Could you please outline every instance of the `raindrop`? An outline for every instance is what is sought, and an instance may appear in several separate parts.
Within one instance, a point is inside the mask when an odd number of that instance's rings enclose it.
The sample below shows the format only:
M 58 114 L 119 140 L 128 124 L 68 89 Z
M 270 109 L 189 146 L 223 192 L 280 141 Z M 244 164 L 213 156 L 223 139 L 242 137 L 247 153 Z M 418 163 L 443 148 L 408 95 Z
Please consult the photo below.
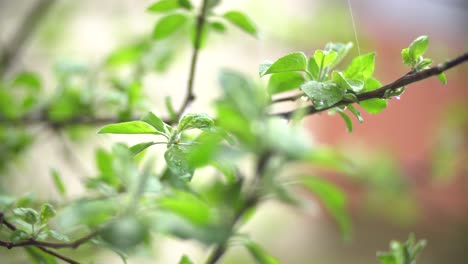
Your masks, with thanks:
M 401 99 L 400 96 L 395 96 L 396 99 L 399 100 Z

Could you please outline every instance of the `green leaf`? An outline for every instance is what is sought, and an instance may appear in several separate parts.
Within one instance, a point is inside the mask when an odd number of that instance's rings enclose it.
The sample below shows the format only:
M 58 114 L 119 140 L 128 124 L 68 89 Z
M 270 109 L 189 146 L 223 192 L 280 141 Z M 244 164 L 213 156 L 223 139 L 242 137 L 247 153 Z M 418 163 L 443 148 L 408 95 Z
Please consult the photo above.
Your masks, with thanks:
M 15 208 L 13 211 L 14 215 L 19 217 L 21 219 L 30 224 L 34 224 L 38 222 L 39 218 L 39 213 L 35 210 L 31 208 Z
M 176 120 L 177 118 L 177 113 L 173 106 L 172 102 L 172 98 L 170 96 L 166 96 L 165 99 L 165 105 L 168 112 L 171 120 Z M 171 126 L 171 130 L 172 132 L 172 128 Z
M 316 62 L 320 69 L 324 69 L 335 62 L 335 60 L 337 57 L 337 53 L 333 51 L 330 51 L 316 50 L 314 54 L 314 58 Z
M 297 159 L 301 159 L 308 152 L 310 145 L 307 137 L 304 131 L 297 126 L 289 126 L 286 121 L 286 120 L 278 118 L 269 118 L 265 123 L 266 131 L 262 133 L 262 138 L 267 144 L 268 148 L 276 153 L 280 154 L 284 154 L 285 158 Z
M 26 232 L 22 230 L 18 229 L 17 228 L 10 236 L 10 241 L 13 243 L 17 243 L 26 240 L 30 238 L 30 235 Z
M 188 114 L 184 116 L 183 117 L 178 126 L 178 132 L 181 132 L 185 130 L 194 129 L 200 129 L 205 131 L 209 131 L 214 125 L 214 122 L 212 118 L 205 114 Z
M 425 59 L 420 60 L 416 66 L 416 68 L 419 72 L 419 70 L 423 70 L 428 68 L 428 66 L 432 64 L 432 60 L 428 58 L 423 58 Z
M 369 77 L 365 82 L 364 88 L 363 92 L 371 91 L 379 88 L 382 87 L 382 84 L 376 79 L 372 77 Z
M 28 256 L 30 257 L 31 261 L 30 263 L 39 264 L 55 264 L 59 263 L 57 262 L 55 257 L 35 247 L 26 247 L 24 248 Z
M 176 14 L 171 14 L 163 17 L 157 22 L 152 35 L 153 39 L 158 40 L 160 40 L 168 37 L 175 32 L 181 28 L 186 23 L 188 19 L 186 15 L 185 14 L 175 13 Z
M 270 68 L 273 63 L 274 62 L 269 61 L 266 61 L 262 62 L 259 66 L 259 76 L 261 77 L 267 74 L 268 69 Z
M 345 113 L 341 111 L 338 111 L 338 113 L 342 118 L 345 122 L 347 127 L 348 132 L 351 133 L 353 130 L 353 124 L 351 118 Z
M 357 57 L 353 59 L 351 63 L 348 67 L 343 73 L 346 78 L 351 79 L 365 81 L 370 77 L 371 77 L 374 71 L 375 61 L 375 53 L 370 53 L 368 54 L 362 55 Z
M 228 70 L 222 70 L 219 76 L 219 83 L 223 90 L 224 94 L 223 93 L 224 98 L 222 101 L 223 104 L 227 104 L 235 110 L 239 114 L 248 119 L 254 119 L 264 115 L 265 108 L 267 103 L 267 97 L 264 89 L 260 89 L 249 81 L 245 76 L 237 72 Z
M 312 101 L 314 105 L 314 108 L 318 110 L 322 109 L 327 108 L 337 103 L 342 100 L 345 93 L 345 90 L 333 83 L 327 82 L 308 81 L 300 87 L 304 92 Z
M 180 145 L 173 145 L 169 148 L 168 148 L 164 155 L 167 165 L 171 171 L 173 173 L 180 178 L 185 180 L 190 181 L 194 173 L 194 169 L 190 165 L 188 159 L 188 155 L 190 152 L 188 147 Z
M 134 145 L 128 149 L 133 153 L 131 154 L 136 155 L 143 151 L 149 147 L 155 144 L 155 142 L 145 142 L 141 143 Z
M 202 133 L 194 140 L 195 144 L 191 148 L 189 154 L 187 155 L 187 159 L 189 163 L 191 168 L 200 168 L 209 164 L 212 162 L 216 162 L 217 158 L 218 151 L 220 148 L 220 143 L 223 139 L 222 135 L 210 133 Z
M 211 21 L 213 22 L 209 22 L 209 24 L 210 28 L 211 28 L 215 31 L 222 33 L 226 31 L 226 28 L 224 24 L 218 21 Z
M 171 126 L 167 124 L 158 117 L 151 112 L 146 113 L 141 119 L 141 121 L 143 121 L 149 124 L 157 130 L 160 134 L 165 135 L 168 139 L 173 130 Z
M 147 47 L 146 43 L 137 43 L 137 44 L 119 49 L 113 52 L 107 57 L 106 61 L 106 65 L 109 67 L 117 67 L 137 63 L 141 58 L 144 52 Z
M 189 1 L 191 0 L 177 0 L 178 3 L 180 7 L 184 8 L 185 9 L 189 10 L 193 9 L 193 6 L 191 2 Z
M 413 234 L 410 234 L 409 238 L 405 243 L 401 243 L 397 241 L 390 241 L 390 250 L 387 252 L 378 252 L 377 257 L 382 264 L 415 264 L 417 257 L 421 251 L 426 245 L 426 240 L 421 240 L 416 242 Z
M 113 167 L 112 164 L 113 158 L 111 154 L 106 151 L 102 149 L 98 149 L 96 152 L 96 165 L 101 173 L 106 173 L 111 172 L 113 171 Z
M 49 235 L 53 238 L 59 241 L 64 242 L 70 242 L 70 239 L 66 235 L 61 233 L 54 230 L 49 230 Z
M 372 114 L 376 114 L 380 112 L 386 108 L 387 106 L 387 100 L 383 99 L 369 99 L 371 100 L 367 100 L 359 102 L 360 105 L 368 112 Z M 364 90 L 362 91 L 371 91 L 381 87 L 382 85 L 379 81 L 371 77 L 367 79 L 365 83 Z
M 360 123 L 362 123 L 364 120 L 361 115 L 359 111 L 360 110 L 357 110 L 354 106 L 350 104 L 350 105 L 347 106 L 348 110 L 357 118 Z
M 413 41 L 408 48 L 410 57 L 415 61 L 416 60 L 425 53 L 427 49 L 429 44 L 429 40 L 427 36 L 420 36 Z
M 442 84 L 446 85 L 447 83 L 447 79 L 445 73 L 440 73 L 442 74 L 438 74 L 437 76 L 442 83 Z
M 100 129 L 98 133 L 101 134 L 107 133 L 114 134 L 159 134 L 164 135 L 163 133 L 159 131 L 154 127 L 146 122 L 142 121 L 128 121 L 130 122 L 125 122 L 107 125 Z
M 160 12 L 166 12 L 171 11 L 177 9 L 181 6 L 180 2 L 185 2 L 187 1 L 171 0 L 161 0 L 159 1 L 158 1 L 147 8 L 148 11 L 153 12 L 159 13 Z
M 40 78 L 37 74 L 30 72 L 22 72 L 22 73 L 17 74 L 13 82 L 14 87 L 15 86 L 21 86 L 37 91 L 41 88 L 41 82 Z
M 316 195 L 318 199 L 322 202 L 324 206 L 337 223 L 340 229 L 342 234 L 346 237 L 350 235 L 351 227 L 351 222 L 346 210 L 346 198 L 345 193 L 332 184 L 324 180 L 311 176 L 302 176 L 302 182 L 303 186 L 307 188 L 311 192 Z
M 56 212 L 52 205 L 48 204 L 43 204 L 41 208 L 40 217 L 40 221 L 42 224 L 46 223 L 52 218 L 56 215 Z
M 408 66 L 412 66 L 415 62 L 411 56 L 410 55 L 409 48 L 403 48 L 401 52 L 402 59 L 404 64 Z
M 310 57 L 308 61 L 308 66 L 307 70 L 308 72 L 312 77 L 312 79 L 318 81 L 320 72 L 320 68 L 316 61 L 315 61 L 314 57 Z
M 126 251 L 133 248 L 147 240 L 149 235 L 149 231 L 147 225 L 141 220 L 134 216 L 127 216 L 116 221 L 112 222 L 103 229 L 100 234 L 103 240 L 110 244 L 114 247 L 120 250 Z
M 244 245 L 252 256 L 256 261 L 259 264 L 280 264 L 279 260 L 268 254 L 269 253 L 265 250 L 259 245 L 253 241 L 249 239 L 245 241 L 244 240 Z
M 362 101 L 359 103 L 361 106 L 361 107 L 371 114 L 376 114 L 380 112 L 386 108 L 387 106 L 387 100 L 383 99 L 372 99 L 368 100 Z
M 225 19 L 241 29 L 250 34 L 254 36 L 257 36 L 258 34 L 256 26 L 253 22 L 248 16 L 241 12 L 237 11 L 227 11 L 223 16 Z
M 329 67 L 332 68 L 341 62 L 344 57 L 348 54 L 349 50 L 353 47 L 353 44 L 354 43 L 350 42 L 346 44 L 342 43 L 327 43 L 325 47 L 325 50 L 328 51 L 333 51 L 337 53 L 337 55 L 333 62 L 333 63 L 330 64 Z
M 13 205 L 15 203 L 15 199 L 12 197 L 6 196 L 2 194 L 0 194 L 0 211 L 4 212 L 9 210 Z
M 270 94 L 274 94 L 283 92 L 298 88 L 303 82 L 304 84 L 304 78 L 300 73 L 296 72 L 283 72 L 285 73 L 280 73 L 272 74 L 272 75 L 269 80 L 268 85 L 268 90 Z
M 332 80 L 338 85 L 343 88 L 347 90 L 350 90 L 356 93 L 361 92 L 364 88 L 364 82 L 359 80 L 355 80 L 347 78 L 344 77 L 342 72 L 340 72 L 334 71 L 332 75 Z
M 65 196 L 66 194 L 66 188 L 64 183 L 59 173 L 56 169 L 52 169 L 51 171 L 51 175 L 55 186 L 58 191 L 61 194 L 59 195 Z
M 262 64 L 260 72 L 260 77 L 261 77 L 267 74 L 294 71 L 306 71 L 307 67 L 307 58 L 305 54 L 301 52 L 295 52 L 282 57 L 275 61 L 268 69 L 269 70 L 264 71 L 264 68 L 266 68 L 266 64 Z
M 195 196 L 187 192 L 177 191 L 172 196 L 164 197 L 159 200 L 158 204 L 161 209 L 167 210 L 185 219 L 194 224 L 200 226 L 205 226 L 209 224 L 211 220 L 212 215 L 210 207 L 206 203 Z
M 193 263 L 189 258 L 189 257 L 185 255 L 184 254 L 178 263 L 179 264 L 193 264 Z

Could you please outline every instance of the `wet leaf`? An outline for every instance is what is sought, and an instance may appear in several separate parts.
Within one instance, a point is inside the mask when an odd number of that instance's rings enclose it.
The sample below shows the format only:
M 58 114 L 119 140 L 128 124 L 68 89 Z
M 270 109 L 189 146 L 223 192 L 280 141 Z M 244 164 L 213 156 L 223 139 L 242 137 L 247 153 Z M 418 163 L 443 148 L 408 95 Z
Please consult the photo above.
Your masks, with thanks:
M 314 108 L 318 110 L 322 109 L 327 108 L 337 103 L 343 99 L 345 92 L 346 91 L 334 83 L 326 82 L 308 81 L 300 87 L 304 92 L 312 101 L 314 105 Z
M 297 53 L 292 53 L 282 57 L 277 60 L 273 63 L 267 68 L 267 64 L 263 63 L 260 67 L 260 77 L 261 77 L 267 74 L 294 71 L 306 71 L 307 67 L 307 58 L 304 53 L 300 52 L 295 52 Z

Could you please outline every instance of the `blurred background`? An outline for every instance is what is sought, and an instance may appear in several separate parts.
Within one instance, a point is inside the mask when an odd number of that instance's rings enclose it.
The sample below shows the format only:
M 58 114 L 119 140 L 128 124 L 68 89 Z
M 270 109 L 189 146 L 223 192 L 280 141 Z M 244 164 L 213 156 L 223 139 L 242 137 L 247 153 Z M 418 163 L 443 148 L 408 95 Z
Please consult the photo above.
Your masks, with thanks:
M 343 175 L 321 170 L 320 175 L 333 181 L 346 191 L 349 201 L 348 207 L 353 220 L 353 236 L 351 241 L 344 241 L 331 220 L 312 199 L 310 209 L 305 213 L 273 202 L 265 204 L 244 229 L 284 263 L 363 264 L 378 263 L 374 252 L 387 249 L 391 239 L 405 240 L 410 231 L 429 242 L 420 259 L 420 264 L 463 263 L 468 257 L 468 94 L 465 80 L 468 68 L 466 63 L 447 72 L 448 84 L 444 87 L 435 77 L 410 85 L 400 100 L 390 100 L 389 107 L 377 116 L 363 113 L 364 124 L 355 123 L 354 133 L 348 133 L 340 117 L 323 114 L 307 117 L 304 122 L 314 143 L 340 149 L 346 157 L 358 164 L 359 174 Z M 216 12 L 238 9 L 250 15 L 262 32 L 258 40 L 232 27 L 224 34 L 213 35 L 201 54 L 195 85 L 198 98 L 190 111 L 212 113 L 211 104 L 218 94 L 217 73 L 220 68 L 229 67 L 257 78 L 258 64 L 265 60 L 273 60 L 289 52 L 302 51 L 309 55 L 329 42 L 355 42 L 350 56 L 377 51 L 375 78 L 384 84 L 396 80 L 408 71 L 401 61 L 400 51 L 420 35 L 429 35 L 430 43 L 427 55 L 437 63 L 458 56 L 468 49 L 468 3 L 462 0 L 347 0 L 255 0 L 224 0 Z M 87 0 L 77 1 L 55 0 L 50 2 L 42 17 L 30 25 L 31 32 L 4 77 L 23 70 L 39 72 L 46 92 L 50 94 L 57 88 L 57 79 L 64 67 L 82 67 L 89 79 L 77 81 L 94 95 L 102 79 L 110 78 L 101 73 L 110 54 L 117 49 L 134 44 L 150 36 L 158 16 L 145 11 L 152 1 L 146 0 Z M 79 177 L 95 174 L 93 154 L 96 147 L 107 147 L 116 140 L 130 140 L 126 137 L 105 137 L 96 135 L 97 128 L 77 129 L 63 133 L 39 125 L 30 127 L 37 138 L 11 162 L 0 152 L 0 184 L 2 191 L 20 194 L 31 192 L 43 199 L 52 199 L 58 195 L 49 189 L 51 167 L 60 170 L 66 178 L 72 198 L 83 191 Z M 189 66 L 190 41 L 181 35 L 158 45 L 151 55 L 150 70 L 143 80 L 142 93 L 147 100 L 133 115 L 149 110 L 163 114 L 165 96 L 171 96 L 176 107 L 182 103 Z M 0 51 L 4 51 L 39 0 L 0 0 Z M 196 242 L 164 239 L 150 260 L 137 257 L 131 259 L 130 263 L 176 263 L 181 253 L 188 252 L 195 261 L 201 261 L 206 251 Z M 242 249 L 232 248 L 222 263 L 253 263 Z M 1 248 L 0 257 L 8 263 L 28 263 L 19 253 Z M 115 263 L 113 254 L 102 253 L 95 263 Z M 10 143 L 5 138 L 1 150 Z M 105 111 L 121 111 L 110 107 Z M 132 74 L 124 70 L 118 74 Z

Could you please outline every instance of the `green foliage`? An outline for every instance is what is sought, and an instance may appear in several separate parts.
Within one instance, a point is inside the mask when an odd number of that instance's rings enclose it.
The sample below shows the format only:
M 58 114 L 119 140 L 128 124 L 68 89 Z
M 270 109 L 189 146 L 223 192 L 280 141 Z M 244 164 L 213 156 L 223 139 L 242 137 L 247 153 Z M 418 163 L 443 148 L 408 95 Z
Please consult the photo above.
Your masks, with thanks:
M 307 67 L 307 59 L 305 54 L 301 52 L 292 53 L 280 58 L 273 63 L 267 62 L 261 63 L 259 73 L 261 77 L 270 74 L 276 73 L 296 71 L 306 71 Z
M 243 13 L 238 11 L 227 11 L 223 16 L 226 20 L 248 33 L 254 36 L 258 35 L 257 29 L 255 25 L 252 20 Z
M 53 182 L 56 188 L 63 197 L 66 193 L 66 187 L 58 171 L 54 169 L 52 170 L 51 171 L 51 176 L 53 180 Z
M 129 217 L 124 217 L 113 222 L 112 222 L 107 226 L 104 229 L 100 234 L 101 238 L 106 242 L 116 248 L 125 252 L 126 251 L 133 248 L 139 244 L 147 240 L 149 234 L 147 225 L 140 219 L 136 217 L 132 216 L 127 216 Z
M 27 123 L 37 117 L 46 119 L 54 132 L 71 131 L 70 136 L 82 125 L 108 123 L 97 132 L 101 134 L 132 134 L 138 142 L 131 146 L 117 142 L 110 150 L 97 149 L 95 154 L 96 176 L 83 178 L 85 193 L 76 197 L 67 197 L 67 184 L 57 170 L 51 170 L 52 181 L 61 198 L 46 203 L 31 195 L 16 198 L 5 195 L 0 195 L 0 209 L 2 213 L 0 238 L 15 243 L 26 241 L 63 243 L 73 248 L 70 237 L 82 237 L 83 229 L 95 235 L 83 242 L 110 248 L 124 259 L 141 248 L 149 249 L 154 234 L 198 241 L 222 254 L 240 237 L 242 244 L 258 264 L 275 264 L 280 262 L 258 244 L 238 232 L 265 199 L 273 199 L 293 207 L 301 207 L 309 194 L 314 195 L 333 219 L 346 239 L 351 236 L 351 219 L 346 210 L 347 198 L 344 192 L 330 182 L 316 177 L 292 175 L 287 181 L 284 176 L 291 166 L 309 164 L 346 173 L 351 167 L 340 154 L 333 150 L 312 145 L 298 121 L 309 111 L 313 113 L 327 110 L 342 117 L 349 132 L 353 130 L 352 115 L 362 124 L 363 118 L 357 105 L 373 115 L 387 108 L 387 100 L 401 95 L 405 88 L 388 89 L 383 96 L 364 100 L 362 95 L 380 88 L 382 84 L 374 76 L 376 53 L 370 53 L 354 57 L 346 67 L 338 68 L 352 47 L 353 43 L 330 43 L 308 55 L 302 52 L 294 52 L 259 65 L 259 77 L 269 76 L 267 88 L 235 70 L 223 69 L 218 76 L 220 95 L 214 104 L 211 115 L 174 108 L 171 98 L 165 97 L 166 113 L 160 116 L 145 111 L 151 108 L 145 99 L 144 78 L 148 73 L 160 73 L 167 69 L 183 43 L 191 38 L 195 56 L 206 45 L 211 33 L 226 33 L 226 24 L 230 24 L 257 38 L 260 34 L 257 26 L 244 12 L 229 10 L 219 15 L 216 10 L 221 0 L 205 0 L 198 6 L 187 0 L 159 0 L 150 5 L 146 11 L 159 16 L 149 37 L 142 37 L 119 47 L 104 58 L 102 71 L 105 81 L 97 80 L 92 73 L 97 69 L 73 60 L 63 60 L 54 68 L 56 89 L 45 98 L 41 76 L 26 70 L 0 80 L 0 171 L 33 142 L 33 132 L 18 128 L 16 124 Z M 290 124 L 278 117 L 272 117 L 270 106 L 276 101 L 271 97 L 294 90 L 311 103 L 311 107 L 293 112 Z M 411 237 L 406 243 L 392 242 L 390 252 L 380 254 L 379 259 L 385 264 L 412 264 L 425 243 Z M 422 35 L 402 51 L 403 62 L 411 68 L 411 74 L 428 68 L 432 61 L 422 57 L 428 48 L 428 38 Z M 25 247 L 26 252 L 35 263 L 56 263 L 55 258 L 36 247 Z M 145 151 L 154 148 L 163 148 L 161 153 L 145 157 Z M 186 101 L 193 100 L 193 87 L 189 86 Z M 193 263 L 185 254 L 178 263 L 187 264 Z M 295 192 L 296 185 L 308 189 L 308 193 Z M 438 76 L 445 85 L 445 74 Z M 195 72 L 196 63 L 192 63 L 191 73 Z M 254 166 L 243 166 L 245 160 Z M 109 118 L 100 118 L 110 113 Z M 153 166 L 160 161 L 162 166 Z
M 193 262 L 188 258 L 190 257 L 188 257 L 184 255 L 184 257 L 183 255 L 179 262 L 179 264 L 193 264 Z
M 346 211 L 346 198 L 343 192 L 336 187 L 329 183 L 315 177 L 307 176 L 302 178 L 302 183 L 304 187 L 305 187 L 318 197 L 333 218 L 334 218 L 338 225 L 343 236 L 349 238 L 351 230 L 351 224 L 350 219 Z
M 416 259 L 420 252 L 426 245 L 426 241 L 422 240 L 416 241 L 414 236 L 415 235 L 411 234 L 406 242 L 402 243 L 397 241 L 390 241 L 390 252 L 380 252 L 377 254 L 378 258 L 382 264 L 416 264 Z
M 249 239 L 243 243 L 246 248 L 254 259 L 255 259 L 256 263 L 261 264 L 279 264 L 280 262 L 276 259 L 270 255 L 259 245 L 253 241 Z
M 411 67 L 412 70 L 416 72 L 423 70 L 428 69 L 431 64 L 432 64 L 432 60 L 428 58 L 424 58 L 423 56 L 427 50 L 429 45 L 429 38 L 426 36 L 420 36 L 413 41 L 408 48 L 403 49 L 401 52 L 402 59 L 404 64 Z M 438 74 L 438 77 L 444 85 L 448 82 L 444 73 Z
M 339 113 L 346 123 L 348 131 L 352 132 L 352 123 L 350 119 L 343 109 L 349 109 L 351 113 L 357 117 L 360 123 L 363 121 L 359 111 L 352 107 L 350 103 L 362 103 L 362 107 L 371 113 L 377 113 L 386 108 L 386 101 L 382 99 L 375 99 L 359 102 L 357 96 L 361 93 L 373 90 L 381 86 L 379 82 L 372 77 L 375 65 L 375 53 L 371 53 L 359 56 L 353 59 L 351 63 L 343 72 L 339 71 L 332 71 L 332 69 L 340 63 L 352 47 L 352 43 L 345 44 L 339 43 L 328 43 L 324 50 L 319 50 L 315 51 L 314 55 L 308 58 L 304 53 L 300 52 L 292 53 L 280 58 L 274 62 L 265 62 L 259 65 L 259 71 L 260 77 L 264 76 L 268 74 L 272 74 L 268 86 L 268 90 L 271 95 L 292 90 L 298 88 L 310 99 L 315 110 L 323 110 L 330 109 L 330 113 Z
M 186 23 L 188 19 L 186 15 L 184 14 L 174 13 L 176 14 L 170 14 L 161 18 L 155 26 L 152 37 L 156 40 L 160 40 L 168 37 L 172 34 L 176 32 L 178 30 Z

